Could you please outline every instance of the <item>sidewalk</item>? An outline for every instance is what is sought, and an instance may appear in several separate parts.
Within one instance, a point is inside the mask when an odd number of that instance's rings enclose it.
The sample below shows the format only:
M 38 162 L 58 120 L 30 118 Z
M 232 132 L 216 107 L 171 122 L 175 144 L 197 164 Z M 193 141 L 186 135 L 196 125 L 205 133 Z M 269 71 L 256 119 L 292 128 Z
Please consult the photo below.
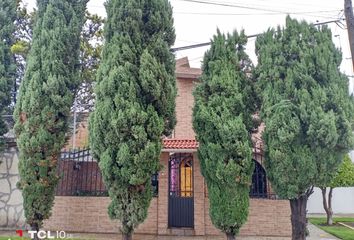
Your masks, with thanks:
M 133 240 L 225 240 L 227 237 L 217 237 L 215 236 L 201 237 L 171 236 L 152 236 L 134 235 Z M 310 236 L 306 240 L 337 240 L 339 239 L 327 233 L 313 225 L 309 223 Z M 73 236 L 81 239 L 100 240 L 121 240 L 119 235 L 104 234 L 97 235 L 93 234 L 87 235 L 89 234 L 75 234 Z M 261 236 L 253 237 L 244 237 L 240 236 L 242 237 L 237 237 L 237 240 L 291 240 L 291 237 L 259 237 Z
M 133 236 L 133 240 L 225 240 L 227 237 L 206 236 L 208 237 L 200 236 L 192 237 L 182 236 L 164 236 L 142 235 L 137 234 Z M 74 239 L 87 240 L 122 240 L 121 235 L 117 234 L 92 234 L 78 233 L 74 233 L 70 235 Z M 313 225 L 309 223 L 308 230 L 309 228 L 310 235 L 306 240 L 337 240 L 339 239 L 327 233 Z M 291 240 L 291 237 L 263 237 L 259 236 L 249 237 L 244 237 L 240 236 L 242 237 L 237 237 L 237 240 Z M 0 236 L 15 236 L 15 231 L 0 231 Z
M 310 223 L 309 222 L 308 227 L 310 234 L 308 238 L 306 239 L 311 240 L 336 240 L 339 239 L 335 237 L 328 233 L 327 233 L 314 225 Z
M 197 237 L 175 236 L 152 236 L 134 235 L 133 240 L 225 240 L 227 237 L 217 237 L 215 236 L 201 237 L 195 236 Z M 311 235 L 307 237 L 307 240 L 337 240 L 339 239 L 327 233 L 313 225 L 310 223 L 308 227 Z M 104 234 L 97 235 L 93 234 L 87 235 L 89 234 L 75 234 L 73 236 L 81 239 L 104 240 L 121 240 L 120 236 L 118 235 L 107 234 L 103 235 Z M 291 237 L 263 237 L 259 236 L 249 237 L 245 237 L 239 236 L 241 237 L 237 237 L 237 240 L 291 240 Z

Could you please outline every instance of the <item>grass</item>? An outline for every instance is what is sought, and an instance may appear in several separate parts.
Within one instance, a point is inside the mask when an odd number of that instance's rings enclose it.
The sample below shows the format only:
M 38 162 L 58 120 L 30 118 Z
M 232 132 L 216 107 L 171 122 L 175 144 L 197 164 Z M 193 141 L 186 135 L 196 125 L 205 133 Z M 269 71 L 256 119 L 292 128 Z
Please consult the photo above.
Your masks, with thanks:
M 354 218 L 334 218 L 334 226 L 326 226 L 326 218 L 309 218 L 309 221 L 323 230 L 343 240 L 354 240 L 354 230 L 348 228 L 337 224 L 335 223 L 339 222 L 354 222 Z

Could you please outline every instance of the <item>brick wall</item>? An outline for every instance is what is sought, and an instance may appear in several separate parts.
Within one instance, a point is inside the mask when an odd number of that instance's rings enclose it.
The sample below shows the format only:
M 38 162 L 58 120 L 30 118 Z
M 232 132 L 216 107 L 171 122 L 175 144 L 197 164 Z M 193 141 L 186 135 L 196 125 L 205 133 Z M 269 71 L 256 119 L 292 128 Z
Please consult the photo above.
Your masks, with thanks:
M 192 123 L 192 111 L 194 103 L 194 99 L 192 93 L 195 85 L 195 81 L 190 79 L 183 79 L 177 78 L 177 84 L 178 94 L 176 100 L 176 113 L 177 123 L 174 132 L 174 138 L 181 139 L 195 139 L 195 134 L 193 130 Z
M 119 233 L 119 222 L 110 220 L 107 211 L 107 207 L 110 201 L 109 197 L 60 197 L 56 196 L 52 217 L 45 222 L 44 228 L 50 230 L 64 230 L 70 232 L 109 233 Z M 241 229 L 240 235 L 247 236 L 290 236 L 291 231 L 290 214 L 290 210 L 288 201 L 258 199 L 251 199 L 250 204 L 250 211 L 248 221 Z M 148 218 L 137 229 L 135 233 L 169 235 L 175 233 L 167 227 L 167 202 L 163 203 L 166 207 L 157 206 L 159 199 L 155 197 L 151 203 L 149 210 Z M 195 235 L 224 235 L 212 225 L 209 215 L 208 206 L 209 202 L 206 197 L 205 199 L 195 199 L 195 227 L 194 231 Z M 205 208 L 199 206 L 204 200 Z
M 205 218 L 205 212 L 204 207 L 205 209 L 205 185 L 203 176 L 201 174 L 200 167 L 200 163 L 198 159 L 197 153 L 193 153 L 193 165 L 194 195 L 194 217 L 195 231 L 195 235 L 205 235 L 206 233 Z
M 111 221 L 107 212 L 107 208 L 110 202 L 109 197 L 61 197 L 57 196 L 55 199 L 55 203 L 53 209 L 51 218 L 44 223 L 44 228 L 48 230 L 64 230 L 70 232 L 104 233 L 118 233 L 120 225 L 118 221 Z M 156 234 L 157 232 L 157 200 L 155 197 L 151 203 L 148 216 L 144 223 L 140 225 L 135 233 Z
M 75 138 L 76 138 L 75 143 L 75 148 L 82 148 L 80 149 L 87 148 L 89 145 L 89 138 L 88 123 L 89 113 L 77 113 L 77 122 Z M 70 132 L 70 137 L 67 141 L 65 145 L 64 149 L 71 149 L 73 146 L 73 138 L 74 136 L 72 132 Z
M 291 235 L 290 208 L 289 201 L 285 200 L 278 200 L 256 199 L 251 199 L 250 204 L 249 215 L 248 220 L 245 225 L 241 228 L 240 235 L 249 236 L 272 236 L 285 237 Z M 213 226 L 209 216 L 209 201 L 206 197 L 205 201 L 206 231 L 206 235 L 219 235 L 223 234 L 217 229 Z
M 161 171 L 159 173 L 159 186 L 158 207 L 158 221 L 157 226 L 159 235 L 164 235 L 168 234 L 168 181 L 168 169 L 169 153 L 162 153 L 161 156 L 161 163 L 163 167 Z
M 183 234 L 196 235 L 224 235 L 212 225 L 209 215 L 209 202 L 207 197 L 205 197 L 205 183 L 200 171 L 200 164 L 196 153 L 192 154 L 194 158 L 193 165 L 194 193 L 194 230 L 168 229 L 168 169 L 169 153 L 161 153 L 161 164 L 164 166 L 159 175 L 159 194 L 158 198 L 153 198 L 149 210 L 148 218 L 139 227 L 136 231 L 137 233 L 167 235 L 179 235 Z M 109 197 L 60 197 L 56 196 L 52 217 L 45 224 L 45 228 L 51 230 L 62 230 L 74 232 L 110 233 L 119 232 L 119 223 L 109 219 L 107 212 L 107 207 L 110 201 Z M 241 229 L 241 235 L 252 236 L 290 236 L 291 232 L 290 213 L 289 201 L 259 199 L 250 199 L 250 211 L 248 221 Z
M 175 127 L 174 132 L 173 138 L 184 139 L 194 139 L 195 135 L 192 124 L 192 114 L 194 102 L 193 92 L 195 85 L 196 79 L 191 79 L 177 78 L 176 82 L 178 93 L 177 91 L 176 104 L 176 115 L 177 123 Z M 80 119 L 80 122 L 77 127 L 76 136 L 76 148 L 84 148 L 88 147 L 88 115 L 82 114 L 83 115 Z M 73 141 L 73 135 L 67 140 L 64 149 L 71 149 Z

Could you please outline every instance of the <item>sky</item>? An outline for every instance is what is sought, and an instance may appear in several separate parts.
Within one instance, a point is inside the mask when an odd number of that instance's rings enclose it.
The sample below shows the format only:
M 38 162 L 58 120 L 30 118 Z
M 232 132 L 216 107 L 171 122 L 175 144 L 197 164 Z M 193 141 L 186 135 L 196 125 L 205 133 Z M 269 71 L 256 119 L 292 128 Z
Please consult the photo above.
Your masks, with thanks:
M 246 36 L 261 33 L 272 27 L 283 26 L 285 22 L 285 18 L 287 14 L 294 18 L 314 23 L 332 21 L 340 18 L 344 18 L 344 0 L 240 0 L 170 0 L 174 13 L 174 23 L 176 31 L 176 41 L 174 47 L 178 47 L 200 43 L 209 42 L 218 27 L 224 33 L 245 29 Z M 343 55 L 343 61 L 340 69 L 349 76 L 354 76 L 348 39 L 347 30 L 341 28 L 345 28 L 346 23 L 343 20 L 343 26 L 339 26 L 334 23 L 329 24 L 333 34 L 333 40 L 337 47 L 342 49 Z M 188 57 L 192 67 L 200 67 L 204 54 L 208 47 L 195 48 L 197 49 L 180 51 L 176 53 L 176 58 Z M 90 0 L 87 7 L 90 12 L 105 17 L 104 0 Z M 255 38 L 249 38 L 246 51 L 256 65 L 256 57 L 254 51 Z M 24 0 L 27 4 L 28 8 L 32 9 L 35 5 L 36 0 Z M 351 82 L 349 91 L 353 91 L 354 87 L 352 83 L 353 77 L 350 77 Z M 215 3 L 221 5 L 210 4 Z

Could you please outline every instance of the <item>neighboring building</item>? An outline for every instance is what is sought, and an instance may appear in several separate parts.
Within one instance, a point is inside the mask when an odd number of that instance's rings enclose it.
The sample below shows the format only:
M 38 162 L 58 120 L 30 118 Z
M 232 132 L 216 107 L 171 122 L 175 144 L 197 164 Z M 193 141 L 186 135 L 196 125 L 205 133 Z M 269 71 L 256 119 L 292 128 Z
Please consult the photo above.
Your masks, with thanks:
M 209 203 L 207 189 L 200 168 L 200 164 L 197 153 L 198 143 L 195 139 L 195 134 L 192 127 L 192 110 L 194 102 L 192 92 L 201 74 L 201 70 L 196 68 L 190 68 L 187 57 L 176 61 L 176 71 L 178 94 L 176 101 L 176 108 L 177 124 L 171 138 L 163 140 L 164 146 L 161 155 L 162 170 L 156 175 L 151 178 L 156 194 L 151 203 L 148 216 L 144 223 L 139 226 L 135 233 L 166 235 L 219 235 L 223 234 L 212 225 L 209 215 Z M 51 218 L 45 223 L 44 228 L 52 230 L 62 230 L 74 232 L 111 233 L 119 231 L 119 223 L 110 220 L 107 213 L 107 207 L 110 201 L 106 193 L 96 161 L 90 155 L 87 150 L 75 153 L 63 153 L 58 169 L 61 177 Z M 262 143 L 259 139 L 263 124 L 253 135 L 255 170 L 252 179 L 250 209 L 248 221 L 241 229 L 241 235 L 256 236 L 277 236 L 282 237 L 291 235 L 290 209 L 288 200 L 277 200 L 266 177 L 266 173 L 263 167 Z M 76 147 L 83 147 L 87 145 L 87 123 L 81 123 L 76 141 Z
M 350 187 L 346 188 L 336 188 L 333 190 L 332 203 L 332 207 L 334 214 L 354 214 L 354 187 Z M 310 214 L 325 214 L 325 211 L 323 207 L 323 202 L 322 193 L 320 189 L 319 188 L 315 188 L 313 194 L 309 197 L 307 205 L 307 212 Z M 328 190 L 327 193 L 328 195 Z

